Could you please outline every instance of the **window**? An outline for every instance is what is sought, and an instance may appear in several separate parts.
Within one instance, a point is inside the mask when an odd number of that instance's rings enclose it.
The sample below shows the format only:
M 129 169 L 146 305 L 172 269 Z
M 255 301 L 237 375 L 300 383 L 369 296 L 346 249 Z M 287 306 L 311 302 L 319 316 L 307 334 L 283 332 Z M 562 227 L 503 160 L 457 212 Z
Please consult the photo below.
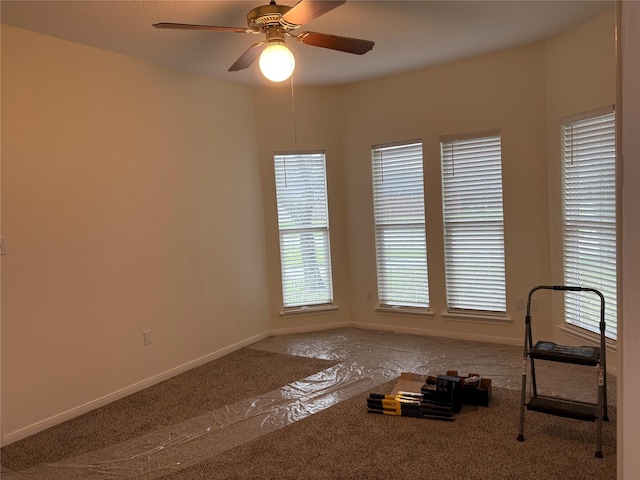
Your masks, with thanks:
M 444 244 L 447 306 L 450 311 L 468 311 L 505 313 L 506 306 L 502 179 L 501 160 L 501 138 L 499 132 L 485 133 L 476 136 L 472 135 L 461 137 L 448 136 L 441 139 Z
M 276 154 L 274 158 L 279 230 L 283 299 L 284 308 L 328 304 L 333 303 L 333 293 L 331 269 L 325 157 L 323 152 Z
M 378 146 L 372 147 L 372 163 L 376 251 L 379 303 L 383 306 L 410 307 L 429 307 L 429 299 L 425 215 L 422 146 L 418 141 L 412 143 Z
M 616 317 L 617 312 L 616 223 L 615 114 L 608 108 L 607 113 L 599 112 L 562 124 L 562 130 L 563 258 L 564 284 L 598 289 L 605 296 L 605 310 L 606 336 L 615 340 L 617 334 Z M 599 334 L 600 308 L 600 299 L 592 294 L 575 292 L 565 292 L 565 322 Z

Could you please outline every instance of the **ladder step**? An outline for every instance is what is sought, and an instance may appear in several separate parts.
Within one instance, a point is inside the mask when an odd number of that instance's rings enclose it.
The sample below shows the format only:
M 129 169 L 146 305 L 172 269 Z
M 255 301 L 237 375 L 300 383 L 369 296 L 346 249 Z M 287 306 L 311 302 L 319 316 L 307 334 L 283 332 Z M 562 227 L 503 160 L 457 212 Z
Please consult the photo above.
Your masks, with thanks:
M 597 418 L 597 405 L 589 404 L 576 403 L 569 401 L 557 399 L 536 397 L 532 397 L 527 404 L 527 408 L 531 410 L 563 417 L 594 422 Z
M 529 354 L 531 358 L 559 362 L 592 366 L 598 365 L 600 358 L 600 348 L 596 347 L 580 346 L 579 347 L 573 346 L 559 345 L 552 342 L 542 341 L 538 341 Z

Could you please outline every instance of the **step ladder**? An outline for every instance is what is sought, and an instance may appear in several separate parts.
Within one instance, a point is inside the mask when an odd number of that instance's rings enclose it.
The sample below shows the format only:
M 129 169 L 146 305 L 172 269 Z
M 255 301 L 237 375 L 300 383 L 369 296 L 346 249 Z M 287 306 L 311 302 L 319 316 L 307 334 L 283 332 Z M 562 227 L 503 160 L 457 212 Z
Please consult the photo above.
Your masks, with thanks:
M 602 458 L 602 421 L 608 421 L 607 410 L 606 354 L 605 337 L 605 300 L 601 292 L 592 288 L 573 286 L 536 286 L 529 292 L 526 311 L 520 418 L 518 441 L 524 441 L 524 425 L 525 409 L 558 416 L 588 421 L 593 421 L 597 422 L 596 458 Z M 537 291 L 545 289 L 549 290 L 583 292 L 596 294 L 600 299 L 600 347 L 584 346 L 576 347 L 556 344 L 548 341 L 537 341 L 534 346 L 533 342 L 531 324 L 531 302 L 533 294 Z M 597 373 L 597 403 L 592 403 L 549 396 L 540 395 L 536 383 L 535 360 L 539 360 L 596 367 Z M 526 396 L 527 378 L 529 370 L 531 377 L 531 395 L 527 402 Z

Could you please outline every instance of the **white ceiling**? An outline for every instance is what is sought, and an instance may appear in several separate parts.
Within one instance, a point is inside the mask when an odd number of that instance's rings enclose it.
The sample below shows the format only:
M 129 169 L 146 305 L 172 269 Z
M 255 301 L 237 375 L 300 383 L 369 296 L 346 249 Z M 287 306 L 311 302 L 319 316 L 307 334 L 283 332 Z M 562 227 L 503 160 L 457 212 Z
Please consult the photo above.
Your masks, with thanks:
M 361 56 L 300 44 L 294 41 L 288 42 L 296 58 L 294 80 L 297 85 L 335 85 L 384 76 L 510 47 L 532 43 L 553 36 L 567 28 L 582 22 L 614 6 L 613 1 L 573 0 L 449 1 L 349 0 L 345 4 L 314 20 L 300 29 L 375 41 L 373 50 Z M 269 1 L 188 1 L 118 1 L 104 0 L 82 1 L 18 1 L 2 0 L 0 16 L 2 23 L 165 65 L 171 67 L 250 85 L 268 84 L 258 72 L 257 63 L 239 72 L 227 72 L 228 68 L 248 47 L 263 38 L 255 35 L 221 32 L 162 30 L 151 27 L 154 23 L 167 22 L 239 27 L 246 27 L 246 14 L 252 9 Z M 280 0 L 282 4 L 293 6 L 298 1 Z

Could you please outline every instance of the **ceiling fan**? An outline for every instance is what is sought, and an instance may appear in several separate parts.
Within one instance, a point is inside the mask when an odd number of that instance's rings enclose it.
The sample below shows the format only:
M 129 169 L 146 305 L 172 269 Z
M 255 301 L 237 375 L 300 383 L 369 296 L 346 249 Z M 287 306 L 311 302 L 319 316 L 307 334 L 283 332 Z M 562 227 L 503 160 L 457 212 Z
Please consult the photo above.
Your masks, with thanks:
M 282 81 L 290 76 L 295 65 L 295 60 L 285 44 L 285 36 L 292 37 L 300 43 L 349 53 L 361 55 L 371 50 L 374 45 L 372 41 L 308 31 L 298 33 L 294 32 L 308 22 L 344 4 L 347 0 L 302 0 L 292 7 L 276 4 L 275 0 L 271 0 L 270 4 L 253 8 L 247 15 L 248 28 L 172 23 L 155 23 L 153 27 L 163 29 L 201 30 L 210 31 L 255 34 L 265 34 L 265 39 L 250 46 L 227 71 L 237 71 L 245 69 L 260 57 L 260 66 L 263 73 L 268 78 L 274 81 Z M 284 55 L 282 62 L 284 67 L 287 72 L 270 77 L 265 70 L 272 64 L 267 58 L 269 53 L 278 51 Z

